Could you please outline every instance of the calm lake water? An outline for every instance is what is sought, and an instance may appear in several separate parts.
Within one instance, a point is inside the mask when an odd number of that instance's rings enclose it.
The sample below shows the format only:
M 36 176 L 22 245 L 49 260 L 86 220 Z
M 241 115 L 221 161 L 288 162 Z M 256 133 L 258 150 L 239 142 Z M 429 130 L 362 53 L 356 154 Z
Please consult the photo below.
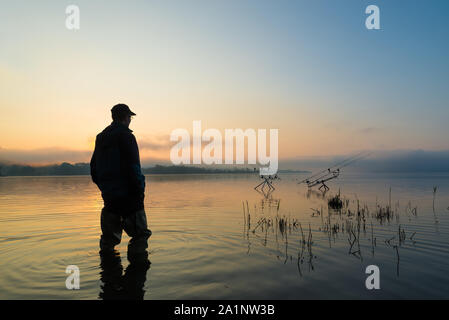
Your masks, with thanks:
M 146 209 L 149 226 L 153 233 L 149 243 L 150 266 L 129 264 L 127 257 L 128 236 L 124 235 L 116 256 L 102 261 L 99 252 L 101 198 L 99 192 L 88 176 L 60 177 L 0 177 L 0 299 L 92 299 L 128 297 L 143 297 L 147 299 L 312 299 L 449 298 L 449 174 L 383 174 L 361 175 L 345 173 L 339 180 L 329 183 L 331 190 L 324 196 L 317 192 L 308 193 L 307 188 L 295 182 L 302 175 L 284 174 L 275 184 L 276 190 L 270 194 L 259 193 L 252 189 L 260 182 L 255 175 L 147 175 Z M 327 210 L 327 198 L 337 193 L 339 188 L 351 211 L 336 212 Z M 380 290 L 366 290 L 367 265 L 377 265 L 380 270 Z M 66 290 L 67 265 L 77 265 L 80 271 L 80 290 Z M 393 212 L 388 220 L 375 217 L 376 205 L 385 208 L 390 202 Z M 365 210 L 359 217 L 356 209 Z M 433 186 L 438 186 L 434 199 Z

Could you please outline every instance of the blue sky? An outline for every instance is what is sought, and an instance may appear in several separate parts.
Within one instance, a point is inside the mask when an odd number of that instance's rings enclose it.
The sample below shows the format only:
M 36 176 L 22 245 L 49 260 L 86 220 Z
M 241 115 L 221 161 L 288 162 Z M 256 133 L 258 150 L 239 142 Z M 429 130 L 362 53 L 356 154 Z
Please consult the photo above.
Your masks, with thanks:
M 345 1 L 239 1 L 2 1 L 0 13 L 0 82 L 4 90 L 0 94 L 0 148 L 32 150 L 46 148 L 89 150 L 94 136 L 110 121 L 108 111 L 117 102 L 127 102 L 138 114 L 133 130 L 142 141 L 165 136 L 178 127 L 190 128 L 193 120 L 201 120 L 210 128 L 280 128 L 280 156 L 285 159 L 304 156 L 346 154 L 365 149 L 414 149 L 437 150 L 449 149 L 448 103 L 449 49 L 449 1 L 378 1 L 349 0 Z M 69 4 L 79 5 L 81 13 L 81 30 L 69 32 L 65 27 L 65 7 Z M 370 3 L 380 7 L 381 30 L 367 30 L 365 9 Z M 160 150 L 143 150 L 144 157 L 164 158 Z

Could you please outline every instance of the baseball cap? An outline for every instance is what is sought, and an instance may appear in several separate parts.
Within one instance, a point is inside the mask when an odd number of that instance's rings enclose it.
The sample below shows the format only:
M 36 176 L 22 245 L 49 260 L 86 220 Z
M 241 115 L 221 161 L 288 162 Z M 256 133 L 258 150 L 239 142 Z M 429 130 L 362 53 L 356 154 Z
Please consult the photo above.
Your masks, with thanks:
M 125 104 L 118 104 L 114 106 L 113 106 L 111 110 L 112 114 L 122 115 L 126 114 L 127 115 L 135 116 L 136 114 L 130 110 L 128 106 Z

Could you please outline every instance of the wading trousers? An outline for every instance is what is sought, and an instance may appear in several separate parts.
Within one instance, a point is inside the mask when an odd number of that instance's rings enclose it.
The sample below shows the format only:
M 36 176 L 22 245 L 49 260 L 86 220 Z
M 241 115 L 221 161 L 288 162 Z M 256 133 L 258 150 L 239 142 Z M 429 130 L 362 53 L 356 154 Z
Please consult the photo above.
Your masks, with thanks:
M 103 208 L 101 214 L 101 227 L 102 233 L 100 241 L 100 250 L 113 250 L 115 246 L 121 242 L 122 233 L 123 229 L 131 239 L 128 245 L 128 252 L 135 252 L 137 253 L 145 250 L 148 246 L 148 239 L 152 234 L 147 225 L 146 213 L 144 209 L 139 210 L 125 216 L 114 213 Z

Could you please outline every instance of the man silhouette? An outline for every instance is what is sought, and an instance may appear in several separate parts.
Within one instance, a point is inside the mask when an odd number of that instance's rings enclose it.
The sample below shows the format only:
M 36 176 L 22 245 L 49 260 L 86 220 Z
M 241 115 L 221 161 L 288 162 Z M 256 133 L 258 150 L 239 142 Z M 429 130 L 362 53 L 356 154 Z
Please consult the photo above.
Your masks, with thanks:
M 141 170 L 138 146 L 136 140 L 129 127 L 131 117 L 136 115 L 124 104 L 117 104 L 111 110 L 113 122 L 96 136 L 95 149 L 90 164 L 92 180 L 100 189 L 104 204 L 101 214 L 101 227 L 102 233 L 100 241 L 100 251 L 111 251 L 120 243 L 123 229 L 131 238 L 128 247 L 128 254 L 137 253 L 145 250 L 148 246 L 148 239 L 152 232 L 148 229 L 144 203 L 145 178 Z

